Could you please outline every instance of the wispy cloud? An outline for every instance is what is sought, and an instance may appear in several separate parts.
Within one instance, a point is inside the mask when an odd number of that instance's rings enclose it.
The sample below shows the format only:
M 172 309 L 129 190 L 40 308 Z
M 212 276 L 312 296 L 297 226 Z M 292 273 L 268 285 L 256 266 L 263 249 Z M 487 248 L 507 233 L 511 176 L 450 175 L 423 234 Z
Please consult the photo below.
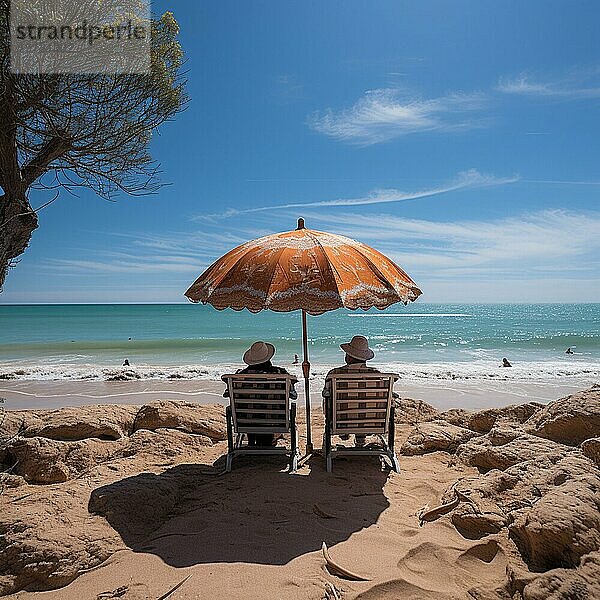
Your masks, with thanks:
M 560 79 L 543 81 L 532 79 L 531 76 L 523 72 L 519 76 L 512 78 L 501 78 L 495 88 L 502 93 L 529 96 L 534 96 L 549 97 L 557 99 L 572 100 L 600 98 L 600 85 L 585 85 L 589 80 L 587 76 L 580 73 Z
M 487 187 L 510 184 L 519 180 L 519 176 L 499 177 L 479 173 L 475 168 L 460 173 L 452 180 L 441 185 L 410 192 L 397 189 L 374 189 L 365 196 L 352 198 L 340 198 L 336 199 L 260 206 L 248 209 L 229 209 L 221 213 L 195 216 L 192 220 L 203 221 L 210 221 L 215 219 L 235 216 L 244 214 L 286 209 L 310 207 L 348 207 L 352 206 L 394 203 L 434 196 L 454 191 L 475 188 Z
M 425 300 L 463 301 L 471 297 L 481 301 L 542 301 L 597 300 L 600 280 L 600 212 L 581 212 L 550 210 L 518 214 L 509 218 L 448 221 L 429 219 L 409 219 L 383 213 L 368 214 L 350 209 L 338 212 L 314 210 L 303 213 L 312 228 L 342 234 L 374 246 L 404 267 L 425 291 Z M 62 290 L 70 290 L 67 297 L 72 301 L 179 301 L 183 290 L 213 261 L 239 243 L 281 229 L 281 218 L 293 220 L 295 210 L 278 214 L 258 213 L 238 224 L 204 223 L 196 231 L 114 236 L 124 242 L 114 244 L 113 249 L 100 252 L 95 248 L 72 250 L 66 258 L 48 259 L 42 266 L 44 274 L 50 272 Z M 35 301 L 35 294 L 25 297 L 13 294 L 1 298 L 6 302 Z M 39 296 L 39 301 L 52 301 L 55 297 L 50 293 Z M 56 299 L 65 299 L 64 292 L 57 292 Z
M 246 227 L 229 228 L 229 232 L 207 226 L 202 231 L 180 232 L 176 231 L 154 234 L 140 233 L 110 234 L 118 241 L 112 245 L 112 250 L 71 249 L 68 258 L 51 258 L 44 261 L 44 268 L 65 275 L 112 275 L 126 274 L 130 276 L 160 274 L 164 277 L 171 275 L 176 276 L 196 276 L 215 260 L 217 256 L 246 241 L 264 234 L 265 230 Z M 77 254 L 77 258 L 70 257 Z
M 473 118 L 472 113 L 481 110 L 485 104 L 485 97 L 480 94 L 455 93 L 432 99 L 413 98 L 401 90 L 388 88 L 368 91 L 351 107 L 336 112 L 332 109 L 311 114 L 307 120 L 310 127 L 316 131 L 340 140 L 362 145 L 369 145 L 390 140 L 394 138 L 418 132 L 446 131 L 456 131 L 481 126 L 482 122 Z
M 539 179 L 524 179 L 523 182 L 526 183 L 534 183 L 556 185 L 572 185 L 579 186 L 577 185 L 588 186 L 600 186 L 600 181 L 596 180 L 561 180 Z
M 600 213 L 586 214 L 554 210 L 531 213 L 493 221 L 467 220 L 452 222 L 408 219 L 385 215 L 321 215 L 317 213 L 306 216 L 317 225 L 327 229 L 333 227 L 346 235 L 372 244 L 396 260 L 419 278 L 461 278 L 473 276 L 484 279 L 503 277 L 524 278 L 536 273 L 548 273 L 568 275 L 574 272 L 598 272 L 600 264 Z
M 337 232 L 374 246 L 406 268 L 418 281 L 455 278 L 457 284 L 469 277 L 485 280 L 503 277 L 518 279 L 554 276 L 570 277 L 577 273 L 588 273 L 597 276 L 600 270 L 600 213 L 580 213 L 558 210 L 521 214 L 506 219 L 446 221 L 402 218 L 386 214 L 366 215 L 362 213 L 326 213 L 315 211 L 304 214 L 312 228 Z M 163 274 L 179 275 L 190 281 L 221 255 L 242 242 L 280 229 L 271 216 L 267 218 L 263 215 L 252 228 L 241 229 L 232 235 L 213 225 L 205 225 L 202 230 L 188 233 L 160 234 L 158 243 L 154 243 L 153 237 L 142 234 L 117 250 L 91 254 L 89 258 L 82 252 L 82 259 L 49 259 L 44 268 L 66 275 L 136 275 Z
M 84 273 L 88 274 L 92 272 L 99 273 L 144 274 L 159 273 L 189 273 L 196 272 L 205 267 L 207 263 L 186 257 L 167 255 L 158 257 L 154 255 L 142 256 L 124 256 L 115 258 L 101 254 L 96 260 L 74 259 L 49 259 L 46 263 L 47 268 L 65 273 L 79 274 Z

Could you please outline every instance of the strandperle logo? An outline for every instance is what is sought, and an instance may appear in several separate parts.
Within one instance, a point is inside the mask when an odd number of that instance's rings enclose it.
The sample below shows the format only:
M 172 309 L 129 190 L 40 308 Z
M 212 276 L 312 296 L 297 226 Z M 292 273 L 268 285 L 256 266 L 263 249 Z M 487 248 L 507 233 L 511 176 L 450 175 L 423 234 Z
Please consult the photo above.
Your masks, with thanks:
M 16 30 L 16 40 L 35 40 L 39 41 L 46 40 L 86 40 L 90 46 L 97 40 L 103 39 L 110 40 L 132 39 L 143 40 L 149 33 L 143 25 L 134 25 L 130 19 L 124 24 L 115 26 L 107 25 L 101 26 L 88 24 L 85 19 L 81 25 L 64 25 L 60 26 L 54 25 L 45 26 L 25 25 L 17 25 Z
M 30 74 L 144 73 L 148 73 L 150 68 L 150 43 L 151 31 L 149 2 L 145 0 L 11 0 L 10 17 L 11 71 L 15 73 Z

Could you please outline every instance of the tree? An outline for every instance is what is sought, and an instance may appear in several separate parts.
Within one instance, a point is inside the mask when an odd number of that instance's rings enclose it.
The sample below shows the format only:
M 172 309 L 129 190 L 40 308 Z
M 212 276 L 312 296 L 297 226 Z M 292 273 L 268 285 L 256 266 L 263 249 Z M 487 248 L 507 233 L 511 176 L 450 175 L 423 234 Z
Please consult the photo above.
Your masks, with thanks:
M 149 74 L 49 74 L 31 75 L 10 73 L 9 0 L 0 0 L 0 290 L 4 283 L 7 272 L 29 245 L 32 233 L 38 225 L 37 209 L 32 208 L 29 198 L 31 189 L 46 189 L 52 196 L 42 207 L 53 201 L 63 192 L 72 192 L 79 187 L 92 188 L 101 198 L 110 199 L 117 193 L 144 194 L 155 192 L 160 185 L 157 164 L 148 151 L 152 132 L 180 111 L 187 102 L 182 75 L 183 52 L 177 39 L 179 27 L 172 13 L 167 12 L 151 23 L 151 58 Z

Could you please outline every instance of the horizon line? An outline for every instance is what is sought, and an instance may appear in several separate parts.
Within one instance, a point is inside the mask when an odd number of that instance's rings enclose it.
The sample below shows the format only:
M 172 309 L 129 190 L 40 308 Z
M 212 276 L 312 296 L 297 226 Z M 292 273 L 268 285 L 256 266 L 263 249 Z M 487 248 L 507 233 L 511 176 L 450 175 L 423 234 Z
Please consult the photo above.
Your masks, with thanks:
M 156 305 L 193 305 L 214 307 L 208 303 L 184 302 L 168 302 L 155 301 L 151 302 L 28 302 L 24 303 L 14 302 L 0 302 L 0 307 L 7 306 L 133 306 Z M 600 300 L 596 301 L 574 301 L 570 302 L 560 301 L 539 301 L 535 302 L 527 301 L 497 301 L 493 302 L 485 301 L 455 301 L 451 302 L 431 301 L 422 301 L 418 303 L 421 305 L 458 305 L 462 304 L 469 305 L 548 305 L 552 304 L 559 305 L 593 304 L 600 304 Z M 367 312 L 363 309 L 350 309 L 345 307 L 341 307 L 330 312 L 343 309 L 359 314 Z M 295 311 L 273 311 L 269 309 L 262 309 L 259 313 L 264 311 L 285 313 L 286 312 L 297 312 Z M 215 309 L 221 312 L 230 308 L 228 307 L 224 309 Z M 389 308 L 402 303 L 397 303 L 386 308 Z M 377 309 L 379 313 L 387 309 Z M 414 302 L 410 306 L 417 306 Z

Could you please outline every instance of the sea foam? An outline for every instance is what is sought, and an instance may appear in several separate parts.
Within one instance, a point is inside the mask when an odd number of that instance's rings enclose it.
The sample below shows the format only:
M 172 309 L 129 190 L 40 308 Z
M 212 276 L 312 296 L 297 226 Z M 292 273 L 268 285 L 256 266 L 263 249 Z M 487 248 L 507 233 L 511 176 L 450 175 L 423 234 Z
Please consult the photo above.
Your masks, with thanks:
M 592 381 L 600 380 L 600 362 L 576 360 L 570 362 L 564 361 L 518 362 L 510 368 L 502 368 L 496 361 L 486 360 L 420 363 L 414 362 L 377 362 L 373 364 L 383 371 L 398 373 L 402 379 L 410 381 L 470 380 L 521 381 L 539 382 L 549 380 L 558 380 L 568 378 L 579 378 Z M 32 381 L 73 380 L 89 381 L 166 380 L 220 380 L 221 374 L 234 372 L 242 366 L 238 364 L 184 365 L 177 366 L 142 364 L 119 368 L 86 364 L 59 363 L 54 362 L 46 364 L 23 364 L 18 367 L 13 363 L 0 363 L 0 380 Z M 312 369 L 313 378 L 322 379 L 330 368 L 337 365 L 314 363 Z M 289 371 L 301 377 L 300 365 L 287 366 Z

